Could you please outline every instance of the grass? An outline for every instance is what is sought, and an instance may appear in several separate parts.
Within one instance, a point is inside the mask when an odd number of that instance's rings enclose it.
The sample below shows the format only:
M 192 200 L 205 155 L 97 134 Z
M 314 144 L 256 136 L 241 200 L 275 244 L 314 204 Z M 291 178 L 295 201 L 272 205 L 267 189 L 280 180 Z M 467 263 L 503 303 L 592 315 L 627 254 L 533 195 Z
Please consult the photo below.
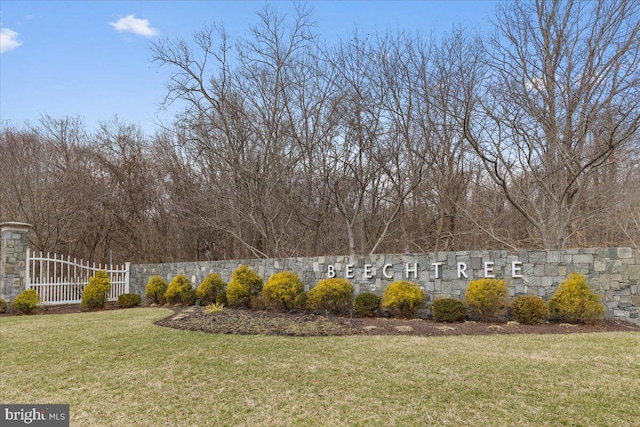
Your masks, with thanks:
M 388 426 L 461 425 L 472 426 L 635 426 L 640 418 L 640 408 L 634 396 L 640 396 L 640 334 L 634 332 L 562 335 L 500 335 L 469 337 L 282 337 L 213 335 L 157 327 L 152 322 L 171 313 L 165 309 L 133 309 L 79 314 L 0 317 L 0 401 L 4 403 L 70 403 L 71 426 L 230 426 L 234 425 L 287 426 Z

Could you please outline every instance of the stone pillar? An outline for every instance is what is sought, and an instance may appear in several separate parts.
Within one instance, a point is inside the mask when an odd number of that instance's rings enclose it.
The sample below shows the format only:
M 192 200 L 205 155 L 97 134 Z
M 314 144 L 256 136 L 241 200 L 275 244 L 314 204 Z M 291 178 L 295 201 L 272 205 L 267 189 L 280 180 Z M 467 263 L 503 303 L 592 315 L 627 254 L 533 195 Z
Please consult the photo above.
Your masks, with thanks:
M 8 303 L 12 301 L 17 295 L 25 289 L 26 285 L 26 264 L 27 236 L 31 225 L 17 222 L 5 222 L 0 225 L 0 296 Z

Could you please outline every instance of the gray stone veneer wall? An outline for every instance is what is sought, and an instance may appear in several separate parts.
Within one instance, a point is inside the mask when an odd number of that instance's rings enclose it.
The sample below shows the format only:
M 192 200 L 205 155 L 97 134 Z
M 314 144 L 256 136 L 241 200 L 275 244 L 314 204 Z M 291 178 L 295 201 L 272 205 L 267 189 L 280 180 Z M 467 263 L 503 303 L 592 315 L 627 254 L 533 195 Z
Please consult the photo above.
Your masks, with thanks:
M 224 281 L 229 281 L 232 271 L 240 265 L 247 264 L 266 280 L 271 274 L 282 271 L 293 271 L 300 276 L 308 291 L 319 280 L 327 277 L 329 269 L 335 269 L 335 277 L 348 277 L 358 293 L 370 291 L 381 295 L 387 285 L 396 280 L 408 280 L 417 282 L 426 293 L 429 301 L 440 296 L 450 296 L 462 299 L 470 280 L 485 277 L 485 272 L 506 281 L 512 297 L 520 295 L 536 295 L 548 300 L 568 274 L 575 271 L 586 275 L 593 290 L 601 295 L 606 307 L 605 317 L 630 321 L 640 324 L 640 250 L 628 248 L 593 248 L 558 250 L 524 250 L 514 253 L 503 251 L 467 251 L 412 254 L 385 254 L 366 256 L 325 256 L 305 258 L 262 259 L 131 265 L 130 291 L 143 295 L 147 281 L 154 275 L 159 275 L 170 281 L 175 275 L 184 274 L 197 286 L 209 273 L 220 273 Z M 457 270 L 465 268 L 466 277 Z
M 0 297 L 9 302 L 13 300 L 17 295 L 25 289 L 26 283 L 26 250 L 28 241 L 27 236 L 31 225 L 17 222 L 5 222 L 0 225 Z

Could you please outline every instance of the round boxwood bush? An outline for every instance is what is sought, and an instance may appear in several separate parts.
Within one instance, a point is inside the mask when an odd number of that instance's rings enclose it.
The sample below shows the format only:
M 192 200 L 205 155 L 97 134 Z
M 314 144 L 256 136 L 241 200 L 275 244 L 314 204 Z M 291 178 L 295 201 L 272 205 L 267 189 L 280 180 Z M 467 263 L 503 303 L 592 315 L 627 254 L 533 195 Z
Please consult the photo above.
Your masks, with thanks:
M 549 301 L 549 310 L 552 318 L 572 322 L 587 322 L 593 320 L 602 316 L 604 312 L 604 307 L 600 300 L 600 296 L 593 292 L 590 288 L 586 277 L 580 273 L 573 272 L 561 283 L 556 291 Z
M 418 284 L 410 281 L 397 281 L 390 284 L 386 289 L 382 297 L 381 306 L 384 308 L 388 308 L 399 311 L 400 315 L 403 317 L 408 317 L 412 316 L 415 310 L 421 306 L 424 302 L 425 297 L 424 292 L 420 289 Z
M 368 292 L 363 292 L 365 293 L 358 294 L 355 298 L 353 306 L 354 312 L 357 316 L 362 317 L 374 317 L 377 315 L 381 300 L 381 297 L 374 293 Z
M 154 304 L 164 304 L 164 297 L 168 287 L 168 284 L 166 280 L 160 276 L 152 276 L 149 280 L 146 286 L 145 291 L 145 297 L 148 302 Z
M 217 299 L 220 292 L 224 291 L 226 284 L 222 279 L 220 275 L 216 273 L 213 273 L 206 277 L 199 285 L 196 292 L 196 296 L 200 301 L 202 305 L 207 305 L 218 302 Z
M 504 280 L 493 279 L 489 278 L 484 278 L 471 281 L 465 293 L 465 300 L 473 317 L 478 318 L 483 321 L 496 321 L 499 317 L 505 313 L 508 307 L 508 291 L 507 286 Z
M 511 315 L 513 319 L 523 324 L 533 324 L 541 322 L 548 315 L 549 311 L 547 305 L 542 298 L 535 296 L 519 296 L 514 298 L 511 304 Z
M 350 311 L 353 305 L 354 293 L 354 287 L 347 279 L 341 278 L 327 278 L 319 281 L 308 293 L 307 307 L 313 310 L 321 310 L 336 313 L 346 313 Z
M 0 299 L 0 313 L 4 313 L 7 311 L 8 307 L 8 306 L 5 300 L 1 298 Z
M 304 291 L 304 286 L 299 277 L 296 273 L 288 271 L 272 274 L 262 288 L 262 297 L 264 302 L 269 305 L 275 306 L 282 309 L 289 310 L 293 308 L 293 303 L 297 296 Z
M 137 306 L 141 304 L 141 297 L 136 294 L 128 293 L 126 294 L 122 294 L 118 296 L 117 303 L 119 307 L 124 308 L 128 308 Z
M 88 282 L 83 291 L 80 307 L 84 309 L 93 309 L 102 308 L 106 304 L 111 286 L 110 280 L 108 275 L 104 269 L 96 272 L 94 276 L 90 277 Z
M 22 314 L 30 314 L 33 312 L 40 302 L 40 297 L 34 289 L 29 289 L 23 291 L 15 297 L 11 305 L 13 311 Z
M 252 298 L 260 296 L 263 285 L 263 279 L 252 269 L 247 265 L 241 265 L 232 272 L 231 279 L 227 286 L 226 297 L 230 306 L 235 307 L 250 307 Z
M 164 297 L 167 302 L 173 304 L 178 303 L 182 303 L 187 305 L 191 305 L 195 303 L 195 292 L 189 279 L 184 275 L 176 275 L 169 285 L 165 293 Z
M 435 321 L 442 322 L 458 322 L 464 320 L 467 311 L 462 301 L 452 298 L 442 298 L 434 301 L 432 305 L 432 310 Z

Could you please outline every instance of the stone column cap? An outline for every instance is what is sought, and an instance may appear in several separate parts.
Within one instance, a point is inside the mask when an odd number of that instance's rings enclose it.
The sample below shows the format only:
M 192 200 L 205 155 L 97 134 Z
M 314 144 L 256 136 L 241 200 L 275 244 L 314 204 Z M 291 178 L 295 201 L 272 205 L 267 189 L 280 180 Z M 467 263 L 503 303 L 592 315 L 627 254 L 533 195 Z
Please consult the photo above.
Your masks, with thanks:
M 0 223 L 0 231 L 23 231 L 25 232 L 29 230 L 32 226 L 31 224 L 19 222 L 2 222 L 4 223 Z

